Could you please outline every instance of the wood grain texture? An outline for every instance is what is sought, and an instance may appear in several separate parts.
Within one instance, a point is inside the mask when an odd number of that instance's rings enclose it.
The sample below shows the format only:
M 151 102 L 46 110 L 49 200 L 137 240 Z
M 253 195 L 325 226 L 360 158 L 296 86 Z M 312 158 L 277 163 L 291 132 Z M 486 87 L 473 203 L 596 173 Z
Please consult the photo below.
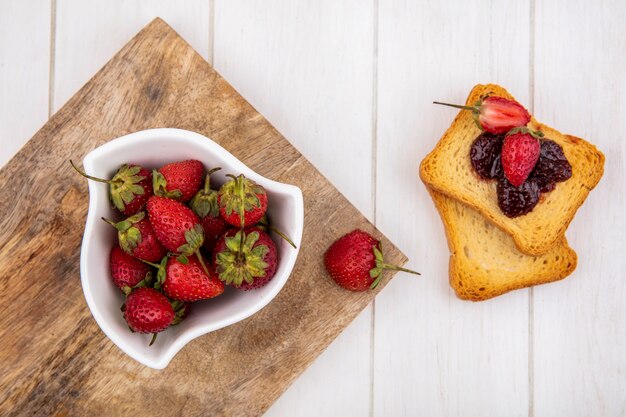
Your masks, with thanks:
M 377 181 L 376 224 L 392 237 L 412 260 L 410 267 L 423 273 L 423 277 L 398 276 L 376 301 L 374 361 L 374 416 L 527 416 L 529 407 L 528 340 L 528 289 L 481 303 L 470 303 L 456 298 L 448 283 L 448 250 L 441 221 L 418 175 L 419 163 L 432 149 L 456 116 L 455 110 L 432 105 L 433 100 L 462 104 L 474 84 L 494 81 L 508 88 L 524 103 L 529 104 L 529 1 L 492 2 L 488 1 L 464 2 L 381 0 L 379 9 Z
M 152 415 L 260 415 L 296 376 L 345 328 L 379 291 L 357 294 L 344 291 L 325 276 L 320 256 L 335 236 L 359 226 L 374 232 L 373 226 L 294 148 L 162 20 L 155 20 L 129 43 L 55 115 L 0 172 L 0 270 L 4 271 L 0 281 L 0 366 L 4 369 L 0 381 L 0 415 L 97 415 L 101 416 Z M 122 354 L 99 330 L 84 302 L 79 283 L 78 256 L 83 223 L 87 207 L 86 184 L 69 170 L 66 160 L 84 154 L 107 140 L 136 130 L 167 126 L 197 131 L 212 138 L 261 175 L 301 187 L 306 209 L 304 241 L 293 275 L 276 299 L 266 308 L 245 321 L 194 340 L 177 355 L 165 371 L 156 371 L 142 366 Z M 401 264 L 407 259 L 381 235 L 390 261 Z
M 534 416 L 626 416 L 626 282 L 623 275 L 626 270 L 626 163 L 626 143 L 623 138 L 626 133 L 626 33 L 624 29 L 626 10 L 623 2 L 541 1 L 536 4 L 535 112 L 538 117 L 566 132 L 585 138 L 606 154 L 605 175 L 578 212 L 567 233 L 571 245 L 579 254 L 579 265 L 573 275 L 563 282 L 534 290 L 534 387 Z
M 48 118 L 48 96 L 50 53 L 50 2 L 45 0 L 26 2 L 19 0 L 3 0 L 0 7 L 0 167 L 6 163 Z
M 156 17 L 164 18 L 203 58 L 207 59 L 209 52 L 209 0 L 135 0 L 131 1 L 119 0 L 56 0 L 56 25 L 59 29 L 56 36 L 54 95 L 54 111 L 63 104 L 139 30 Z
M 373 3 L 354 0 L 338 2 L 334 1 L 231 0 L 215 3 L 214 67 L 300 151 L 368 218 L 373 219 L 372 177 L 372 80 L 373 56 L 372 41 Z M 369 416 L 370 377 L 371 311 L 370 306 L 356 319 L 268 411 L 267 416 Z

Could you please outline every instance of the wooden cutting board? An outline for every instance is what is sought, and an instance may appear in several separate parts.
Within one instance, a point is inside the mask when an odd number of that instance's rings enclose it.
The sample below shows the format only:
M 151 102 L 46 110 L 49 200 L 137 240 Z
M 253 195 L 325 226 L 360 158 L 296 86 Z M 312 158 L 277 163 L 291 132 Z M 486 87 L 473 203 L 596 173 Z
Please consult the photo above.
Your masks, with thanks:
M 140 32 L 63 107 L 0 172 L 0 416 L 26 415 L 41 416 L 196 416 L 220 415 L 249 416 L 262 414 L 293 381 L 361 311 L 393 275 L 388 271 L 376 292 L 352 293 L 339 288 L 323 272 L 322 254 L 334 238 L 355 228 L 364 228 L 382 239 L 389 262 L 403 264 L 407 259 L 380 233 L 278 132 L 161 19 L 156 19 Z M 165 370 L 155 371 L 134 361 L 112 344 L 99 329 L 84 301 L 79 276 L 79 253 L 88 200 L 86 181 L 71 171 L 68 159 L 78 160 L 89 151 L 111 139 L 138 130 L 160 127 L 177 127 L 198 132 L 212 138 L 262 176 L 299 186 L 304 193 L 305 221 L 303 241 L 297 264 L 288 283 L 269 306 L 245 321 L 198 338 L 182 349 Z

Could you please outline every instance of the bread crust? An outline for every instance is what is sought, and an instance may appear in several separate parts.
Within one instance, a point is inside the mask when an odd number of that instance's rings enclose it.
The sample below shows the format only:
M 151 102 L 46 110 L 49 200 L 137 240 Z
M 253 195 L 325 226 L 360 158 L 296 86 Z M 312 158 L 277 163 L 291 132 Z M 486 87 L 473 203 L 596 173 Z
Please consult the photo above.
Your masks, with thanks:
M 475 210 L 466 205 L 433 190 L 428 189 L 443 222 L 450 252 L 449 267 L 449 281 L 457 296 L 462 299 L 476 301 L 483 301 L 517 289 L 561 280 L 571 274 L 577 266 L 577 256 L 564 237 L 549 251 L 539 256 L 531 256 L 519 252 L 512 238 L 488 221 Z
M 562 241 L 565 232 L 576 212 L 586 198 L 590 190 L 596 186 L 603 174 L 605 157 L 595 146 L 580 138 L 562 134 L 555 129 L 540 123 L 532 117 L 529 127 L 544 132 L 545 137 L 554 141 L 561 145 L 565 155 L 572 166 L 573 176 L 566 181 L 558 184 L 553 191 L 543 194 L 539 204 L 528 214 L 514 218 L 510 218 L 504 215 L 497 204 L 496 181 L 488 181 L 480 179 L 472 168 L 469 153 L 472 142 L 481 132 L 474 122 L 470 111 L 460 111 L 432 152 L 427 155 L 420 165 L 420 177 L 429 188 L 466 204 L 476 210 L 496 226 L 512 237 L 520 251 L 529 255 L 541 255 L 549 252 Z M 472 105 L 482 96 L 486 94 L 514 99 L 503 87 L 493 84 L 474 86 L 465 103 Z

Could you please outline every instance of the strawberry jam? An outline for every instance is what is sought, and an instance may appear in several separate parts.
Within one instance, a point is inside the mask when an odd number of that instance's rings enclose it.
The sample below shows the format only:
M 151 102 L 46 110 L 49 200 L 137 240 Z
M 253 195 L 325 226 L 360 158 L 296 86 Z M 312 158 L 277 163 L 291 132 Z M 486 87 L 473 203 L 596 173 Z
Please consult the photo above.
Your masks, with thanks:
M 562 147 L 555 142 L 550 140 L 546 140 L 541 143 L 540 157 L 530 176 L 536 180 L 541 192 L 548 192 L 554 189 L 557 182 L 561 182 L 570 178 L 572 174 L 572 168 L 565 156 L 563 152 Z
M 503 213 L 509 217 L 517 217 L 526 214 L 531 211 L 539 201 L 540 193 L 540 189 L 535 180 L 527 180 L 518 187 L 513 186 L 503 175 L 498 181 L 497 190 L 498 204 Z
M 506 216 L 513 218 L 529 213 L 539 201 L 541 193 L 546 193 L 551 191 L 556 187 L 556 183 L 569 179 L 572 175 L 572 168 L 564 154 L 561 146 L 552 140 L 546 139 L 539 140 L 541 145 L 539 158 L 533 170 L 526 181 L 518 187 L 513 186 L 507 179 L 504 174 L 501 163 L 501 151 L 505 135 L 497 135 L 484 132 L 474 140 L 470 150 L 470 160 L 475 171 L 482 179 L 489 180 L 494 179 L 499 181 L 496 188 L 499 207 Z
M 484 132 L 475 139 L 470 151 L 470 156 L 471 162 L 475 170 L 482 179 L 497 179 L 502 176 L 501 151 L 503 143 L 504 135 L 497 135 L 486 132 Z

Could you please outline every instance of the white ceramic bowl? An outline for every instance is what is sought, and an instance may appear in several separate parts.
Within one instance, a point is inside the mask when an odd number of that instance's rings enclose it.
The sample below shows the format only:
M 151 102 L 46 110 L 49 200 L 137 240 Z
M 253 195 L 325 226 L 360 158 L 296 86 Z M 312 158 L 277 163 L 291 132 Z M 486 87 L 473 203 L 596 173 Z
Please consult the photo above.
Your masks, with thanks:
M 150 335 L 130 332 L 120 310 L 125 297 L 111 281 L 109 269 L 109 253 L 117 239 L 115 229 L 103 222 L 101 217 L 121 219 L 121 215 L 111 208 L 108 198 L 108 185 L 89 180 L 89 209 L 82 243 L 80 265 L 82 287 L 88 306 L 101 329 L 120 349 L 136 360 L 152 368 L 163 369 L 185 344 L 199 336 L 243 320 L 266 306 L 278 293 L 286 282 L 294 266 L 299 251 L 273 235 L 279 254 L 279 264 L 275 277 L 264 287 L 250 291 L 242 291 L 227 287 L 225 293 L 214 299 L 194 303 L 191 314 L 181 323 L 162 332 L 152 346 L 148 346 Z M 133 133 L 111 141 L 97 148 L 83 158 L 84 170 L 91 175 L 109 179 L 123 163 L 137 163 L 149 168 L 157 168 L 166 163 L 186 159 L 197 159 L 203 162 L 206 169 L 221 166 L 221 170 L 212 175 L 212 184 L 219 185 L 225 181 L 225 174 L 243 174 L 266 188 L 269 200 L 268 213 L 273 226 L 284 232 L 300 247 L 303 228 L 303 197 L 299 188 L 270 180 L 257 174 L 216 143 L 200 134 L 180 129 L 153 129 Z

